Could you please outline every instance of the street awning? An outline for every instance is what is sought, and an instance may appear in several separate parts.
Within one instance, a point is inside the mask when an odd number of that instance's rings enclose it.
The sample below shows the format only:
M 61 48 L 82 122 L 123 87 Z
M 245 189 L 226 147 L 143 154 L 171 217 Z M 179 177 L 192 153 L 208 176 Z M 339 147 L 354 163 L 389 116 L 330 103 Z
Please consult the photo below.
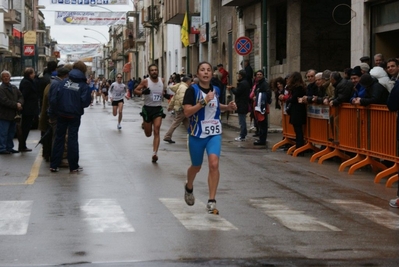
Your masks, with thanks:
M 123 72 L 125 73 L 129 73 L 131 70 L 131 62 L 129 62 L 125 64 L 123 68 Z

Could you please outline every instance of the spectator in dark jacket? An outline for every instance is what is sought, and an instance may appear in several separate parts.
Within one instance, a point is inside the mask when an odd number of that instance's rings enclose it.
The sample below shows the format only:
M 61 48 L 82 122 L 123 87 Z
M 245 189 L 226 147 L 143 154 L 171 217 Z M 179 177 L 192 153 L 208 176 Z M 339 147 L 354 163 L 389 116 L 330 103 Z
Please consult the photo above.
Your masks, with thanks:
M 310 97 L 313 97 L 313 95 L 316 95 L 318 90 L 317 86 L 315 82 L 316 78 L 315 78 L 317 71 L 313 69 L 309 69 L 306 73 L 306 75 L 305 75 L 307 83 L 308 83 L 306 89 L 306 95 Z
M 248 82 L 251 88 L 253 84 L 253 82 L 254 74 L 253 69 L 250 64 L 250 61 L 247 59 L 243 61 L 244 63 L 244 67 L 246 74 L 246 78 L 245 78 Z
M 286 105 L 290 107 L 289 115 L 290 115 L 289 123 L 292 124 L 296 135 L 296 148 L 301 148 L 304 144 L 304 136 L 303 127 L 306 123 L 307 116 L 306 105 L 297 101 L 303 98 L 306 93 L 306 86 L 304 82 L 300 73 L 298 72 L 293 72 L 289 77 L 287 81 L 287 86 L 291 93 L 291 97 L 286 101 Z
M 60 83 L 57 89 L 50 97 L 50 107 L 57 115 L 57 120 L 56 135 L 52 151 L 51 158 L 50 171 L 57 172 L 62 159 L 64 148 L 65 136 L 68 129 L 68 138 L 67 155 L 69 166 L 71 172 L 77 172 L 82 171 L 78 163 L 79 159 L 79 154 L 78 133 L 81 121 L 81 117 L 84 113 L 84 109 L 90 105 L 91 101 L 91 93 L 85 74 L 87 70 L 85 63 L 81 61 L 77 61 L 73 65 L 72 69 L 69 73 L 69 79 L 66 79 Z
M 7 71 L 2 71 L 1 74 L 0 97 L 0 154 L 5 154 L 18 153 L 19 151 L 13 149 L 14 145 L 13 140 L 16 130 L 16 125 L 15 118 L 18 112 L 22 111 L 22 106 L 24 102 L 23 96 L 16 86 L 12 85 L 10 82 L 11 74 Z
M 358 97 L 354 99 L 352 103 L 355 104 L 363 106 L 367 106 L 371 104 L 384 104 L 384 106 L 387 102 L 388 95 L 388 91 L 384 86 L 379 83 L 377 79 L 373 77 L 369 74 L 363 74 L 360 79 L 359 84 L 363 87 L 365 88 L 365 96 L 363 97 Z
M 399 81 L 396 81 L 389 95 L 387 103 L 388 108 L 390 111 L 397 112 L 399 111 Z M 399 208 L 399 182 L 398 184 L 397 195 L 395 199 L 391 199 L 389 203 L 390 206 L 394 208 Z M 397 117 L 396 134 L 397 142 L 399 142 L 399 114 Z M 399 171 L 398 174 L 399 176 Z
M 39 75 L 39 76 L 36 81 L 36 86 L 38 94 L 39 100 L 39 108 L 41 109 L 42 102 L 43 96 L 44 91 L 46 86 L 51 82 L 52 73 L 56 70 L 57 66 L 57 62 L 55 61 L 50 61 L 47 63 L 47 67 L 43 72 L 43 74 Z
M 353 83 L 341 77 L 340 73 L 338 72 L 332 72 L 330 77 L 330 81 L 334 88 L 334 97 L 333 99 L 329 101 L 326 98 L 324 104 L 328 104 L 331 106 L 338 106 L 343 103 L 349 103 L 350 99 L 353 94 Z
M 258 70 L 256 73 L 255 96 L 253 100 L 254 100 L 254 116 L 257 123 L 258 131 L 259 135 L 259 139 L 252 144 L 256 145 L 266 145 L 268 130 L 268 115 L 269 105 L 271 104 L 272 98 L 271 90 L 262 70 Z
M 221 79 L 221 73 L 217 70 L 215 70 L 212 77 L 210 82 L 212 86 L 215 86 L 221 89 L 222 89 L 224 85 L 222 84 Z M 222 103 L 222 93 L 219 97 L 219 102 Z M 193 82 L 196 83 L 195 80 L 196 79 L 194 76 Z
M 26 147 L 26 141 L 33 123 L 33 120 L 38 118 L 39 112 L 39 98 L 36 86 L 34 82 L 35 72 L 33 68 L 27 67 L 24 72 L 24 77 L 21 81 L 19 88 L 23 96 L 24 100 L 23 108 L 21 112 L 22 117 L 21 124 L 21 134 L 22 135 L 18 136 L 19 142 L 19 152 L 29 152 L 33 150 Z
M 320 72 L 314 75 L 314 82 L 310 84 L 308 84 L 307 88 L 306 95 L 299 99 L 297 100 L 301 103 L 310 104 L 315 103 L 320 104 L 322 101 L 326 96 L 326 89 L 323 85 L 324 81 L 322 77 L 324 73 Z
M 247 131 L 246 116 L 248 112 L 249 98 L 250 90 L 250 86 L 246 77 L 246 71 L 241 69 L 238 73 L 238 83 L 236 88 L 231 86 L 227 86 L 227 89 L 231 91 L 235 96 L 235 102 L 237 106 L 237 111 L 239 120 L 240 130 L 240 136 L 234 139 L 237 141 L 245 141 L 246 135 L 247 135 Z

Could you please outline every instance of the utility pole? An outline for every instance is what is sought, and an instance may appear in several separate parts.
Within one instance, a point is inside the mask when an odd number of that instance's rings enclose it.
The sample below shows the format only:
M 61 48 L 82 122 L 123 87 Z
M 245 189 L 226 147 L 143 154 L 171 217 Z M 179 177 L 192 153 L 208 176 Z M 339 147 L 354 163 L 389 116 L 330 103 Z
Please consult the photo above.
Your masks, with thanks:
M 154 18 L 155 20 L 154 5 L 154 0 L 152 0 L 151 5 L 151 47 L 151 63 L 154 63 L 154 45 L 155 47 L 154 38 L 155 33 L 154 31 L 155 23 Z
M 267 41 L 267 0 L 263 0 L 262 5 L 262 66 L 265 76 L 265 77 L 269 78 L 268 75 L 268 55 L 267 50 L 268 52 Z
M 189 44 L 186 48 L 186 55 L 187 61 L 186 72 L 185 72 L 186 74 L 190 73 L 190 65 L 191 67 L 190 58 L 190 48 Z M 189 0 L 186 0 L 186 5 L 188 25 L 188 31 L 190 31 L 190 17 L 189 4 Z

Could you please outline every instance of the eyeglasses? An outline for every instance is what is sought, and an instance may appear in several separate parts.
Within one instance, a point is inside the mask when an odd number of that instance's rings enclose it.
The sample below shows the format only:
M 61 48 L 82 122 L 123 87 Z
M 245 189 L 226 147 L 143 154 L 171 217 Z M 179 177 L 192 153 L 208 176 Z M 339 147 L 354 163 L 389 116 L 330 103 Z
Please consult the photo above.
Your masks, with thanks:
M 119 78 L 123 78 L 120 76 L 116 77 Z

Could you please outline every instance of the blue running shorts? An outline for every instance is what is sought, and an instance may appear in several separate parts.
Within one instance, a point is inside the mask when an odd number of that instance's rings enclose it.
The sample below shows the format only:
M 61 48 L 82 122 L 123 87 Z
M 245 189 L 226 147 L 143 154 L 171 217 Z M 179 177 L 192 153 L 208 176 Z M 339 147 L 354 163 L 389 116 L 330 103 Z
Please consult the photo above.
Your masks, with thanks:
M 192 166 L 201 166 L 203 162 L 204 151 L 206 150 L 208 157 L 210 154 L 214 154 L 218 157 L 220 157 L 222 136 L 220 135 L 215 135 L 204 138 L 200 138 L 189 135 L 188 140 L 188 148 L 191 160 Z

